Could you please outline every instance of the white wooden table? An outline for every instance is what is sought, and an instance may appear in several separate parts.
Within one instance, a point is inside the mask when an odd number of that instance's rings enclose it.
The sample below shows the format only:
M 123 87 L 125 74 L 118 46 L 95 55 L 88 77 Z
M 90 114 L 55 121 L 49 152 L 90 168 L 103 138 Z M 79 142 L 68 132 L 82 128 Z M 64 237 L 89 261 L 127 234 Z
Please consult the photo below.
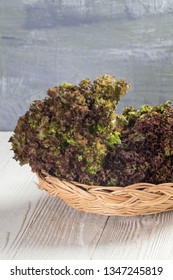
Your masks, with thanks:
M 164 259 L 168 260 L 173 259 L 173 212 L 169 212 L 160 214 L 141 217 L 109 217 L 81 212 L 77 212 L 59 200 L 50 196 L 36 187 L 35 183 L 37 179 L 28 166 L 21 166 L 12 158 L 13 153 L 8 142 L 11 132 L 1 132 L 0 135 L 0 259 L 95 259 L 131 259 Z

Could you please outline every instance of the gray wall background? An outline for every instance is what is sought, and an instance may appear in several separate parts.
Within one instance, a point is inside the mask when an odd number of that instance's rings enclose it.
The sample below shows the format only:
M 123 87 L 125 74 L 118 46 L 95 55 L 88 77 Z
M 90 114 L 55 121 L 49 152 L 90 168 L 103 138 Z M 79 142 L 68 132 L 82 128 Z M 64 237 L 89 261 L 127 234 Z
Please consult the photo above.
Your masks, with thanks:
M 64 81 L 78 83 L 82 78 L 87 77 L 93 79 L 105 73 L 114 75 L 118 78 L 124 78 L 133 84 L 132 90 L 122 99 L 119 111 L 125 106 L 132 105 L 138 107 L 145 103 L 154 105 L 172 98 L 173 76 L 173 0 L 69 0 L 0 0 L 0 131 L 13 130 L 19 116 L 24 114 L 33 100 L 45 97 L 47 89 Z

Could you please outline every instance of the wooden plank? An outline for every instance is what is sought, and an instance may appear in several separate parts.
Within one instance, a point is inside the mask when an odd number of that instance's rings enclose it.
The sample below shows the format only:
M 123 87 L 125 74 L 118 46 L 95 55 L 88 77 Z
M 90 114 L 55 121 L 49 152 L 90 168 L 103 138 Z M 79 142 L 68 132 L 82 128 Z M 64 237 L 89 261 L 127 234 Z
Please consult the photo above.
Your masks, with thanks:
M 168 260 L 173 259 L 173 212 L 168 212 L 155 215 L 151 215 L 140 217 L 110 217 L 107 222 L 107 224 L 102 235 L 94 252 L 93 253 L 92 259 L 113 259 L 120 260 L 127 259 L 125 260 L 142 259 L 158 259 L 162 260 L 163 259 Z

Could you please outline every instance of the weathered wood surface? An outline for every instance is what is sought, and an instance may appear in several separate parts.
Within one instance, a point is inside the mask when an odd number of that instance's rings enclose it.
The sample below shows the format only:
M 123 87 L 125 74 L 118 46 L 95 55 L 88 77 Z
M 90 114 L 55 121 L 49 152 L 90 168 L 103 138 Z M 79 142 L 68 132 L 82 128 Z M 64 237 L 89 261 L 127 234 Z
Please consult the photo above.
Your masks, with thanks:
M 123 98 L 119 110 L 128 105 L 139 106 L 145 103 L 156 104 L 172 98 L 173 48 L 173 9 L 172 0 L 126 0 L 122 1 L 111 0 L 14 0 L 0 0 L 0 130 L 4 131 L 13 130 L 18 117 L 25 112 L 32 100 L 46 96 L 47 89 L 64 81 L 78 83 L 82 78 L 87 77 L 93 79 L 105 73 L 115 75 L 119 78 L 123 78 L 132 83 L 133 87 L 129 94 Z
M 78 212 L 69 207 L 59 200 L 49 196 L 44 192 L 40 191 L 35 185 L 36 178 L 28 166 L 21 167 L 16 161 L 12 159 L 13 154 L 11 150 L 8 142 L 11 132 L 1 132 L 0 135 L 0 259 L 116 259 L 173 259 L 173 212 L 164 213 L 156 215 L 128 218 L 122 217 L 108 217 L 80 212 Z

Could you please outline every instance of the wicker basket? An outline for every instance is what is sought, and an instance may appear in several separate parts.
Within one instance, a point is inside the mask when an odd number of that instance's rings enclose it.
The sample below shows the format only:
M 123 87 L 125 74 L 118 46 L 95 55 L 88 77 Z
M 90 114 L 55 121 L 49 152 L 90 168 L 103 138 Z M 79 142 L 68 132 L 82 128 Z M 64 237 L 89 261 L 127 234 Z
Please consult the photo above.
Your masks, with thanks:
M 37 174 L 39 180 L 38 187 L 43 190 L 46 190 L 49 194 L 59 198 L 63 200 L 64 202 L 77 210 L 111 216 L 132 216 L 152 214 L 173 210 L 173 183 L 166 183 L 157 185 L 146 183 L 139 183 L 131 185 L 124 187 L 111 186 L 107 187 L 103 186 L 90 186 L 82 184 L 75 182 L 69 182 L 65 180 L 61 180 L 44 172 Z

